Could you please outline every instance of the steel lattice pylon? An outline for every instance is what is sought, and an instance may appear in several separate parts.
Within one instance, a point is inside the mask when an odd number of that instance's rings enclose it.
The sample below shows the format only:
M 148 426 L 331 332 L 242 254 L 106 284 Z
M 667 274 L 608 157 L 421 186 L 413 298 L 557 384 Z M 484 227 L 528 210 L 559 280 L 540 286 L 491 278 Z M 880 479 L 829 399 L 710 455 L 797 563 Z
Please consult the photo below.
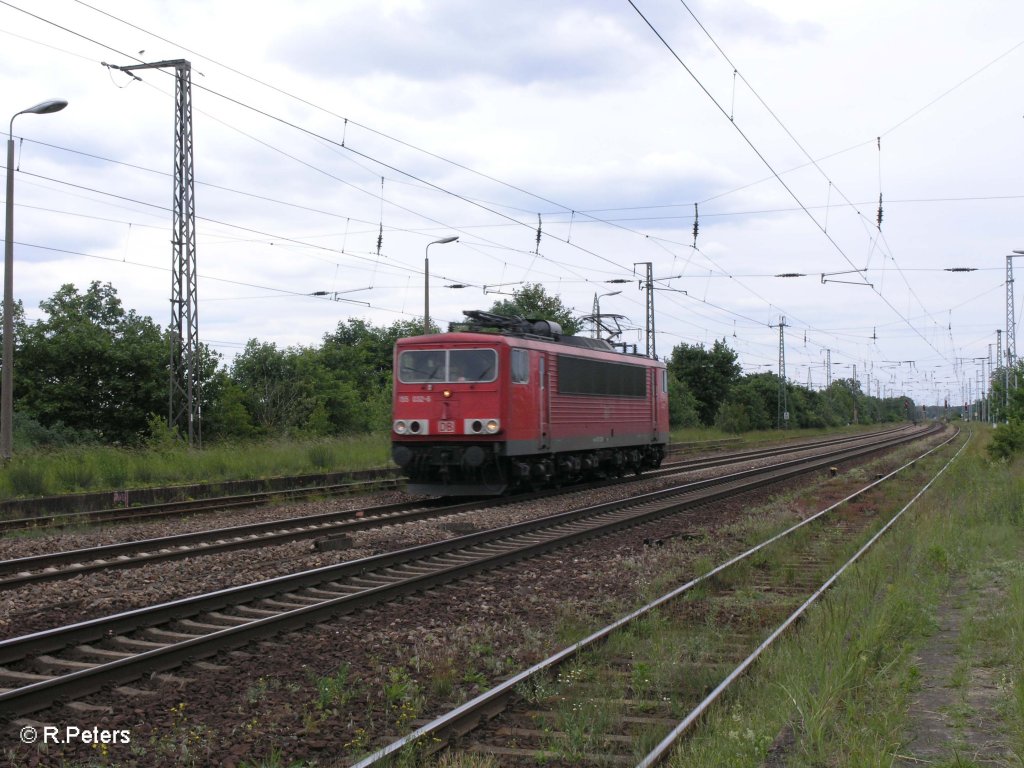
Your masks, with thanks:
M 175 103 L 176 115 L 175 124 L 171 302 L 168 421 L 169 427 L 180 429 L 190 446 L 201 447 L 200 369 L 201 363 L 199 343 L 195 225 L 191 83 L 191 63 L 180 59 L 120 67 L 121 71 L 174 68 L 176 75 Z
M 645 355 L 657 360 L 655 338 L 654 289 L 653 266 L 652 262 L 635 262 L 634 269 L 639 265 L 645 265 L 645 279 L 639 282 L 639 288 L 645 291 L 645 332 L 646 342 Z
M 1013 285 L 1014 281 L 1012 263 L 1013 255 L 1006 255 L 1006 327 L 1007 367 L 1012 368 L 1014 364 L 1016 355 L 1015 330 L 1014 303 L 1014 292 Z
M 655 325 L 653 272 L 653 267 L 651 262 L 646 262 L 646 276 L 645 283 L 646 287 L 645 316 L 646 356 L 650 358 L 656 358 Z
M 784 316 L 780 316 L 779 327 L 779 374 L 778 415 L 777 428 L 788 427 L 788 420 L 789 416 L 788 409 L 786 379 L 785 346 L 784 330 L 786 326 L 786 320 Z

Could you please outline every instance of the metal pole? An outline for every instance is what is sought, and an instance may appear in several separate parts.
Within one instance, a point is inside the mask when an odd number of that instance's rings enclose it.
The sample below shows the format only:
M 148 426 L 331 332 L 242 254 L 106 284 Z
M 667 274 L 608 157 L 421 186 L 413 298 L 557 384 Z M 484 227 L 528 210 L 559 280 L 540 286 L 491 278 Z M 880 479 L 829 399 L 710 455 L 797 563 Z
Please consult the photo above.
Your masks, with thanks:
M 452 236 L 429 242 L 425 247 L 424 270 L 424 335 L 429 333 L 429 247 L 435 244 L 446 244 L 459 240 L 458 236 Z
M 48 100 L 16 113 L 10 118 L 7 148 L 6 187 L 6 206 L 4 277 L 2 372 L 0 381 L 0 457 L 5 462 L 9 461 L 13 453 L 13 353 L 14 349 L 13 250 L 14 170 L 13 120 L 19 115 L 28 113 L 35 114 L 46 114 L 62 110 L 69 103 L 64 100 Z
M 12 457 L 13 411 L 13 350 L 14 344 L 13 303 L 13 202 L 14 180 L 14 147 L 13 136 L 9 135 L 7 146 L 6 190 L 6 211 L 4 275 L 2 377 L 0 384 L 0 449 L 0 456 L 6 462 Z

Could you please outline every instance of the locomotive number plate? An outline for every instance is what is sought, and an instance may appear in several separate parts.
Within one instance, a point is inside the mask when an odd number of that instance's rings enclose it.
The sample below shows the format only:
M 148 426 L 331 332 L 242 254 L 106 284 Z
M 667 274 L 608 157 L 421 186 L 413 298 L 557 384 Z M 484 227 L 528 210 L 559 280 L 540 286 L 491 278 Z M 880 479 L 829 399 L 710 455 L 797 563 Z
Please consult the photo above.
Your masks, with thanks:
M 442 420 L 438 422 L 438 431 L 441 433 L 448 433 L 450 434 L 455 432 L 455 420 Z

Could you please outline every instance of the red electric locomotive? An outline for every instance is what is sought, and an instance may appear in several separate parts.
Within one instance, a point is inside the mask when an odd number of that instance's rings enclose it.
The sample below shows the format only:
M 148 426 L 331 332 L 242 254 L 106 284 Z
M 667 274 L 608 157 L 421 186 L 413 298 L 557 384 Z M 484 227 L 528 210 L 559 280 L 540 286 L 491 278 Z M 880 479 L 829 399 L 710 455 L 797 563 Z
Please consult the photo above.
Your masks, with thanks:
M 512 489 L 567 483 L 589 476 L 619 475 L 660 466 L 669 434 L 666 365 L 656 360 L 619 351 L 603 340 L 563 335 L 558 324 L 549 321 L 508 318 L 483 312 L 463 312 L 469 320 L 464 330 L 399 339 L 394 354 L 392 458 L 408 477 L 407 491 L 445 495 L 497 495 Z

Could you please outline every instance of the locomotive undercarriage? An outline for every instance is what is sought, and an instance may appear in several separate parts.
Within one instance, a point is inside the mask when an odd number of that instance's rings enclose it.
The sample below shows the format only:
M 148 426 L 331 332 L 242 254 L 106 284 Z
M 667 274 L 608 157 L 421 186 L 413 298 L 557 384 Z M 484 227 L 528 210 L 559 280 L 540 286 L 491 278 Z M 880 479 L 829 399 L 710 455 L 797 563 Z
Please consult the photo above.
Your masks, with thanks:
M 648 445 L 557 453 L 549 453 L 509 457 L 500 453 L 494 444 L 453 444 L 426 446 L 400 444 L 393 446 L 392 457 L 408 478 L 406 489 L 410 492 L 446 495 L 492 495 L 564 485 L 586 480 L 622 476 L 630 472 L 639 475 L 645 470 L 659 467 L 664 457 L 664 445 Z

